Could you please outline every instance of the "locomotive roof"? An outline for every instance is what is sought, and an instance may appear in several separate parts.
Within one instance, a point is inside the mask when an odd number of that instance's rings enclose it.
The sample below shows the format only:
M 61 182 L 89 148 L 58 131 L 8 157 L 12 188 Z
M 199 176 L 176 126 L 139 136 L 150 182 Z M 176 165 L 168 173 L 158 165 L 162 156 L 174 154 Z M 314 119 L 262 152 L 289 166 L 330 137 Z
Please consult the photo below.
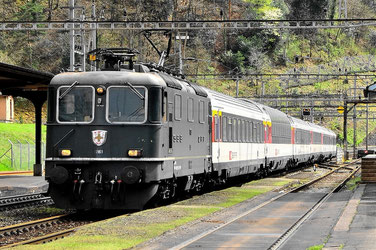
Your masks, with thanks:
M 118 84 L 130 81 L 134 85 L 143 85 L 141 86 L 150 85 L 155 85 L 166 86 L 166 83 L 157 75 L 153 73 L 141 73 L 130 71 L 97 71 L 95 72 L 69 72 L 60 74 L 55 76 L 51 81 L 51 85 L 62 85 L 71 84 L 78 80 L 79 84 L 102 85 L 107 83 L 114 84 Z
M 85 72 L 69 72 L 60 74 L 54 77 L 51 82 L 52 85 L 69 85 L 76 81 L 77 81 L 81 84 L 99 85 L 112 84 L 120 84 L 126 82 L 130 82 L 134 85 L 151 86 L 157 85 L 165 87 L 165 86 L 198 95 L 199 96 L 207 97 L 207 92 L 201 87 L 184 80 L 176 78 L 166 73 L 160 72 L 136 72 L 129 70 L 123 70 L 121 71 L 107 71 Z

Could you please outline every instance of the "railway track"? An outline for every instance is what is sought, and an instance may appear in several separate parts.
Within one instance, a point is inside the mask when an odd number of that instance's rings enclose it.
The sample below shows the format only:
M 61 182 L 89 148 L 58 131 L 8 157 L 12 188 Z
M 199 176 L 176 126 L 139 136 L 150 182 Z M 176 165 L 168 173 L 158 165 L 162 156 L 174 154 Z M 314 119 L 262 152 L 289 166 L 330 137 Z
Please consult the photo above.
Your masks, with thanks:
M 196 236 L 176 246 L 171 248 L 175 250 L 180 249 L 186 248 L 192 244 L 193 245 L 195 244 L 200 245 L 198 242 L 207 236 L 211 235 L 216 232 L 238 220 L 239 220 L 264 207 L 288 195 L 288 194 L 300 192 L 314 185 L 319 182 L 321 182 L 335 174 L 342 173 L 343 177 L 339 183 L 338 183 L 308 210 L 304 215 L 297 219 L 295 223 L 290 227 L 276 240 L 269 247 L 265 247 L 265 249 L 279 249 L 288 239 L 292 235 L 296 232 L 300 225 L 304 223 L 325 201 L 329 199 L 331 195 L 341 189 L 346 183 L 360 168 L 356 166 L 359 161 L 360 160 L 356 160 L 347 164 L 340 165 L 334 164 L 326 164 L 326 168 L 327 167 L 333 168 L 328 173 L 309 182 L 301 185 L 286 192 L 276 196 L 270 200 L 266 201 L 255 207 L 216 227 L 211 229 Z
M 36 240 L 42 237 L 37 237 L 34 239 L 19 242 L 18 243 L 19 239 L 23 239 L 29 237 L 34 237 L 32 236 L 37 235 L 42 231 L 48 231 L 44 229 L 61 224 L 68 219 L 72 215 L 65 214 L 63 215 L 55 216 L 47 218 L 32 221 L 0 228 L 0 240 L 1 238 L 0 248 L 4 248 L 11 247 L 24 244 L 31 244 L 38 241 Z M 49 239 L 47 236 L 43 236 L 43 238 Z M 72 229 L 69 231 L 72 232 Z
M 33 171 L 2 171 L 4 172 L 0 172 L 0 176 L 18 175 L 32 175 L 33 173 Z
M 100 220 L 101 219 L 93 219 L 89 216 L 84 215 L 80 214 L 65 214 L 42 219 L 32 221 L 0 228 L 0 249 L 10 248 L 11 247 L 29 244 L 37 244 L 46 243 L 58 239 L 63 238 L 74 232 L 78 227 L 87 224 Z
M 31 244 L 42 244 L 66 237 L 76 231 L 78 227 L 98 221 L 110 218 L 122 214 L 119 210 L 118 212 L 98 214 L 94 212 L 92 213 L 89 212 L 84 214 L 80 213 L 65 214 L 36 220 L 19 224 L 4 227 L 0 228 L 0 249 L 10 248 L 12 247 Z
M 327 193 L 309 210 L 302 216 L 283 234 L 267 249 L 274 250 L 278 249 L 283 246 L 283 245 L 289 238 L 291 236 L 298 230 L 299 226 L 303 224 L 312 214 L 316 212 L 319 207 L 326 201 L 336 192 L 340 190 L 353 175 L 355 175 L 360 168 L 358 167 L 354 168 L 350 168 L 347 166 L 353 165 L 360 162 L 357 160 L 339 167 L 320 177 L 293 190 L 295 192 L 302 191 L 310 186 L 315 185 L 325 179 L 334 174 L 339 172 L 339 170 L 344 169 L 350 170 L 347 172 L 343 172 L 345 177 L 343 180 L 338 183 Z
M 20 208 L 28 206 L 37 205 L 41 204 L 50 205 L 54 203 L 50 197 L 46 197 L 43 193 L 37 193 L 35 194 L 31 194 L 21 195 L 2 197 L 0 199 L 0 211 L 3 211 L 9 209 L 16 208 Z

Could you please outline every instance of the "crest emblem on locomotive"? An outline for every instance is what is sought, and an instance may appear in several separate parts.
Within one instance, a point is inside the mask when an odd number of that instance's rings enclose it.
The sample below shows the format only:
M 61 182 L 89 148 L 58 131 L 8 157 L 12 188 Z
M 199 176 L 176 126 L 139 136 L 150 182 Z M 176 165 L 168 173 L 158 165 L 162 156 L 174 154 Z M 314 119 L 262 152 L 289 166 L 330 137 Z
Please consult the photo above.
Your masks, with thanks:
M 92 138 L 95 145 L 99 146 L 103 145 L 106 141 L 107 137 L 107 131 L 103 130 L 96 130 L 92 131 Z

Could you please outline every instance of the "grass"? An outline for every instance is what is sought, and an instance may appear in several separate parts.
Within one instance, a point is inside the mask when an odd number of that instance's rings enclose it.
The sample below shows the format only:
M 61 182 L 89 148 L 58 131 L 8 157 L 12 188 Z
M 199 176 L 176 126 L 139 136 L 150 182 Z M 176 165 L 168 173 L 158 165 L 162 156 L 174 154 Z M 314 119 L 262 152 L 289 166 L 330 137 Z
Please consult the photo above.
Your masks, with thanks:
M 349 180 L 346 184 L 347 189 L 351 190 L 351 191 L 355 189 L 358 185 L 358 184 L 361 180 L 361 177 L 357 176 L 359 177 L 355 177 L 353 176 L 350 181 Z
M 306 249 L 307 250 L 319 250 L 323 249 L 325 245 L 329 240 L 331 236 L 331 234 L 329 234 L 325 239 L 323 244 L 319 245 L 312 246 Z
M 320 250 L 325 246 L 322 244 L 320 245 L 318 245 L 312 246 L 306 249 L 309 250 Z
M 9 142 L 10 139 L 14 143 L 18 143 L 19 140 L 21 143 L 25 143 L 29 142 L 32 145 L 34 145 L 35 139 L 35 124 L 27 124 L 5 123 L 0 123 L 0 156 L 2 156 L 6 151 L 10 149 L 11 145 Z M 16 170 L 11 168 L 10 151 L 4 156 L 0 160 L 0 171 Z M 22 161 L 26 164 L 22 164 L 21 168 L 18 166 L 17 170 L 27 170 L 28 165 L 26 161 L 27 157 L 26 155 L 22 154 L 24 159 Z M 45 141 L 46 126 L 42 126 L 42 140 Z M 19 158 L 19 151 L 16 146 L 14 153 L 16 158 Z M 34 161 L 34 155 L 30 158 Z M 24 149 L 24 153 L 28 152 Z
M 142 211 L 129 215 L 121 216 L 82 227 L 74 235 L 55 242 L 42 245 L 38 245 L 38 249 L 114 249 L 125 249 L 134 247 L 139 244 L 145 242 L 166 232 L 185 224 L 204 217 L 215 212 L 234 205 L 246 200 L 274 189 L 278 186 L 282 186 L 294 180 L 283 180 L 283 178 L 270 178 L 268 186 L 265 179 L 251 182 L 240 187 L 233 187 L 223 190 L 215 191 L 173 204 L 173 205 Z M 22 246 L 22 249 L 33 249 L 33 246 Z
M 308 248 L 305 250 L 319 250 L 323 249 L 326 243 L 319 245 L 315 245 Z

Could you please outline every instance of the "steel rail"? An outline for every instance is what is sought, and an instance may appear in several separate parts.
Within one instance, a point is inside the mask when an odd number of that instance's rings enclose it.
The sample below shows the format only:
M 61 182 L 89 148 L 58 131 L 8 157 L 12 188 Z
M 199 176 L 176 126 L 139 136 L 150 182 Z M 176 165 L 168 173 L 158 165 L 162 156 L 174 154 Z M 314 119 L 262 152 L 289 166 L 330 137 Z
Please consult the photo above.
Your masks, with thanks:
M 334 193 L 340 190 L 346 183 L 360 168 L 356 168 L 338 185 L 328 193 L 324 196 L 312 207 L 296 222 L 281 236 L 267 249 L 270 250 L 274 250 L 278 249 L 283 246 L 286 242 L 298 229 L 310 216 L 318 210 L 320 206 L 330 198 L 333 194 Z M 342 168 L 346 168 L 345 165 L 344 167 L 340 167 Z
M 0 176 L 16 175 L 31 174 L 34 172 L 32 171 L 7 171 L 5 172 L 0 172 Z
M 52 205 L 53 200 L 49 197 L 45 197 L 42 193 L 38 193 L 36 194 L 31 194 L 21 195 L 2 197 L 0 199 L 0 211 L 2 211 L 13 206 L 18 207 L 22 207 L 36 203 L 51 203 Z
M 75 232 L 76 228 L 71 228 L 73 229 L 69 229 L 62 231 L 50 234 L 36 238 L 8 245 L 4 247 L 0 247 L 0 249 L 10 248 L 13 247 L 22 245 L 33 244 L 42 244 L 50 242 L 54 240 L 60 239 L 71 234 Z
M 63 238 L 75 232 L 80 226 L 60 231 L 45 235 L 31 239 L 14 243 L 0 247 L 0 249 L 10 248 L 12 247 L 30 244 L 42 244 Z M 66 214 L 43 219 L 11 226 L 0 228 L 0 236 L 5 235 L 2 232 L 3 228 L 9 234 L 14 234 L 19 232 L 22 228 L 26 228 L 39 226 L 44 224 L 50 226 L 59 221 L 63 220 L 67 217 L 72 215 L 70 214 Z M 129 214 L 125 215 L 129 217 Z
M 0 234 L 1 238 L 4 238 L 9 237 L 13 235 L 16 235 L 22 232 L 28 232 L 28 231 L 37 229 L 41 227 L 45 227 L 55 225 L 53 224 L 58 224 L 61 220 L 65 219 L 70 215 L 68 214 L 62 214 L 64 215 L 60 215 L 42 219 L 37 220 L 23 223 L 4 227 L 0 228 Z M 2 248 L 6 248 L 11 246 L 12 245 L 8 245 L 1 247 Z
M 241 218 L 246 216 L 267 205 L 289 194 L 300 190 L 311 185 L 316 182 L 331 174 L 332 174 L 342 168 L 355 163 L 360 160 L 356 160 L 354 161 L 339 167 L 331 171 L 323 176 L 321 176 L 307 183 L 302 184 L 302 185 L 291 190 L 285 193 L 283 193 L 274 197 L 267 201 L 266 201 L 259 205 L 241 214 L 222 224 L 209 230 L 198 235 L 174 247 L 170 248 L 170 250 L 178 250 L 188 246 L 189 245 L 207 236 L 232 223 Z
M 296 188 L 292 191 L 295 192 L 297 192 L 325 178 L 343 168 L 347 169 L 347 166 L 352 165 L 358 163 L 359 160 L 355 160 L 350 163 L 345 164 L 341 166 L 338 166 L 337 168 L 333 169 L 329 172 L 324 175 L 317 178 Z M 337 166 L 334 166 L 332 167 L 336 167 Z

